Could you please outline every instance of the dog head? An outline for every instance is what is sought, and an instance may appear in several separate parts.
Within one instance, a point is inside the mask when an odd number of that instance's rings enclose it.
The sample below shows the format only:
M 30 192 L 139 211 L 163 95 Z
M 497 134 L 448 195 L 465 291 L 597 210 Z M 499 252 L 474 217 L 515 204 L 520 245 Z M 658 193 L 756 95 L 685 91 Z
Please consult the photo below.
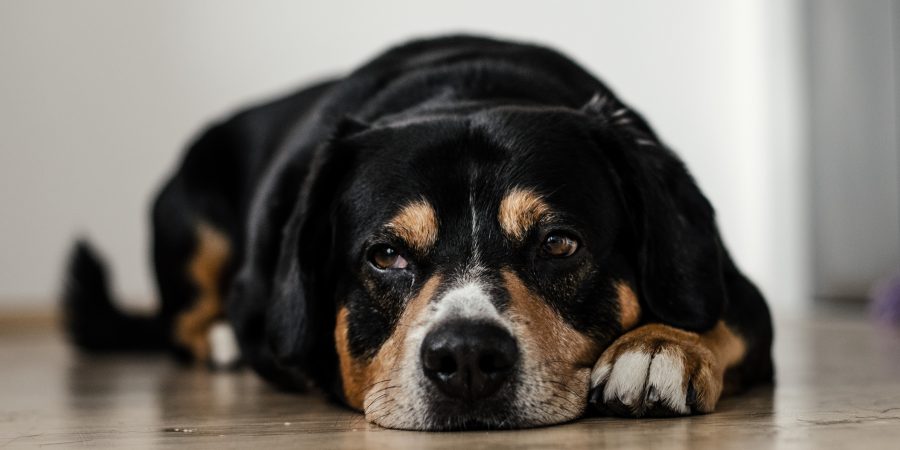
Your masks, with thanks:
M 371 123 L 348 122 L 317 153 L 297 204 L 292 206 L 281 230 L 276 227 L 277 257 L 268 267 L 246 267 L 239 288 L 257 292 L 259 314 L 238 329 L 258 328 L 263 356 L 255 357 L 257 369 L 275 379 L 308 374 L 375 423 L 391 428 L 436 429 L 525 427 L 563 422 L 579 417 L 585 410 L 591 367 L 611 340 L 644 319 L 658 319 L 685 329 L 703 329 L 715 322 L 725 297 L 721 280 L 720 251 L 712 210 L 681 163 L 655 140 L 635 114 L 625 125 L 596 98 L 582 109 L 506 106 L 428 112 L 412 118 L 387 118 Z

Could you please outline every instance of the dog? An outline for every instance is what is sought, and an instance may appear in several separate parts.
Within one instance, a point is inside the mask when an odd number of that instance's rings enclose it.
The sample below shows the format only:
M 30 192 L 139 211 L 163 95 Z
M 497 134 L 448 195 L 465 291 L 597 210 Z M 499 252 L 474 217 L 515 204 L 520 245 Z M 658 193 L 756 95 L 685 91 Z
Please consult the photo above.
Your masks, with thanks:
M 721 240 L 712 208 L 679 158 L 659 140 L 645 120 L 592 75 L 558 52 L 540 46 L 469 36 L 454 36 L 415 41 L 392 48 L 345 77 L 321 82 L 284 98 L 249 108 L 206 130 L 191 146 L 153 204 L 153 258 L 161 307 L 150 317 L 118 310 L 107 289 L 104 265 L 86 242 L 77 243 L 70 260 L 63 301 L 69 334 L 79 347 L 95 351 L 171 349 L 182 359 L 226 367 L 242 361 L 278 387 L 300 390 L 315 386 L 382 427 L 417 430 L 532 427 L 567 422 L 591 411 L 626 417 L 677 416 L 712 412 L 723 393 L 733 393 L 773 379 L 771 318 L 762 295 L 735 265 Z

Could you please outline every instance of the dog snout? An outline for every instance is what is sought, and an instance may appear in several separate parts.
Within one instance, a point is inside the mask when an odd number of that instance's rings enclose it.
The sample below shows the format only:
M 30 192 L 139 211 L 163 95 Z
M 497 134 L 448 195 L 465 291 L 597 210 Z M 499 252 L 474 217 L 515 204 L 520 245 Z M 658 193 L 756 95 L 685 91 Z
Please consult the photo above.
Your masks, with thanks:
M 507 330 L 491 323 L 457 320 L 440 325 L 426 335 L 421 348 L 421 362 L 425 374 L 442 393 L 452 398 L 469 401 L 480 400 L 491 396 L 509 379 L 519 359 L 519 350 L 515 339 Z

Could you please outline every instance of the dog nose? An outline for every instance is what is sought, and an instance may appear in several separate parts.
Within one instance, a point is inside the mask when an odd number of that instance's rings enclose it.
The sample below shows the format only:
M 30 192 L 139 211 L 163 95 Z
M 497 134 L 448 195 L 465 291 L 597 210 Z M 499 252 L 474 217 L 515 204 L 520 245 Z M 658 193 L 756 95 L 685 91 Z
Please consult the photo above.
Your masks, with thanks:
M 453 321 L 439 326 L 426 335 L 421 348 L 421 361 L 425 375 L 445 394 L 449 397 L 471 401 L 486 398 L 498 390 L 512 373 L 519 357 L 519 351 L 516 341 L 505 329 L 489 323 L 465 321 Z

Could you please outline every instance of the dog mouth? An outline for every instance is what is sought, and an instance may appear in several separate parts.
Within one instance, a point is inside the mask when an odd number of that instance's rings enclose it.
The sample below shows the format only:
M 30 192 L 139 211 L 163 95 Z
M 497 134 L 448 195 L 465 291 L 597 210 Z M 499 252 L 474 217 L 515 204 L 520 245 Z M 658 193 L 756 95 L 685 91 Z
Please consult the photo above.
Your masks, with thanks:
M 509 306 L 501 312 L 496 308 L 484 289 L 478 286 L 465 285 L 445 292 L 438 300 L 420 308 L 407 309 L 416 315 L 397 329 L 401 332 L 393 335 L 377 354 L 365 383 L 371 387 L 363 393 L 360 403 L 368 421 L 389 428 L 413 430 L 451 430 L 524 428 L 562 423 L 581 417 L 587 407 L 591 368 L 596 361 L 597 345 L 588 338 L 570 329 L 543 303 L 534 297 L 511 296 Z
M 432 431 L 521 429 L 552 425 L 570 421 L 582 416 L 587 405 L 588 390 L 560 392 L 558 388 L 564 382 L 552 380 L 529 382 L 523 372 L 518 372 L 516 380 L 512 380 L 498 392 L 488 398 L 477 400 L 468 400 L 448 399 L 445 395 L 433 396 L 428 403 L 428 425 L 425 429 Z
M 455 401 L 442 396 L 434 398 L 429 401 L 428 430 L 435 431 L 468 430 L 487 430 L 520 427 L 519 418 L 514 415 L 514 402 L 512 396 L 498 393 L 495 398 L 491 398 L 478 401 Z
M 582 416 L 587 406 L 588 395 L 587 380 L 582 391 L 570 388 L 558 389 L 566 382 L 550 380 L 527 382 L 519 372 L 516 380 L 510 380 L 497 392 L 487 398 L 475 399 L 451 398 L 436 389 L 427 389 L 428 393 L 414 402 L 420 407 L 395 405 L 387 410 L 377 407 L 372 411 L 366 411 L 369 421 L 386 428 L 425 431 L 471 431 L 533 428 L 568 422 Z
M 502 338 L 499 331 L 483 324 L 460 323 L 439 328 L 428 334 L 417 347 L 419 356 L 417 364 L 404 364 L 408 370 L 398 366 L 396 378 L 379 391 L 371 391 L 365 412 L 369 421 L 387 428 L 428 431 L 521 429 L 568 422 L 582 416 L 587 406 L 590 368 L 574 367 L 570 364 L 535 357 L 526 341 L 520 347 Z

